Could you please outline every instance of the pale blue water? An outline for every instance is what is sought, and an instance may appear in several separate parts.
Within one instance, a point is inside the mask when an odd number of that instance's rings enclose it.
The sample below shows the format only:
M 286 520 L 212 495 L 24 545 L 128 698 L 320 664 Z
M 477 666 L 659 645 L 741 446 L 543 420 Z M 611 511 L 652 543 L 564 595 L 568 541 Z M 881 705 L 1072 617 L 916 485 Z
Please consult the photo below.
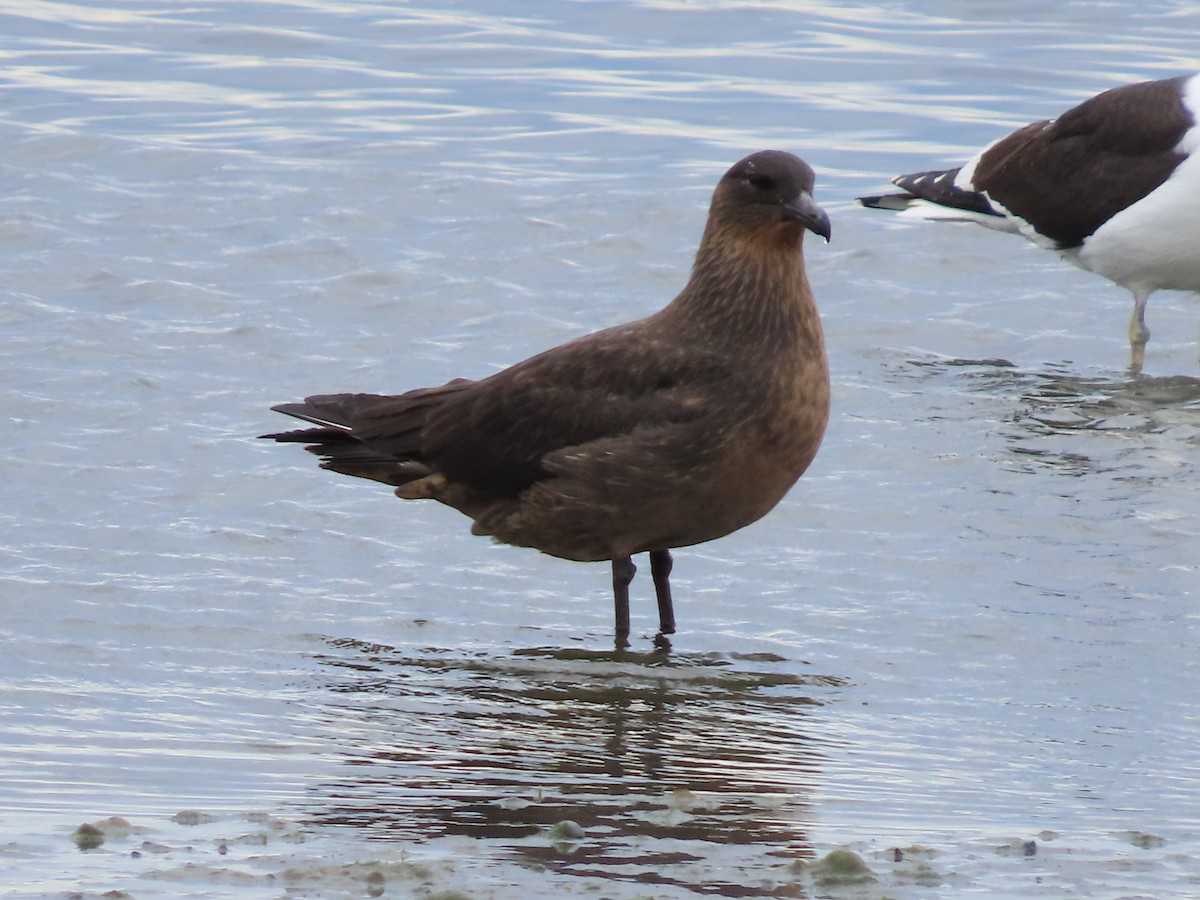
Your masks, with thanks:
M 1200 663 L 1196 582 L 1200 516 L 1200 304 L 1179 293 L 1153 297 L 1145 380 L 1125 378 L 1127 293 L 1009 237 L 968 228 L 907 223 L 850 204 L 897 173 L 956 162 L 1008 129 L 1119 83 L 1195 70 L 1200 59 L 1200 12 L 1190 3 L 895 3 L 887 5 L 585 2 L 555 5 L 334 3 L 84 4 L 0 3 L 0 403 L 5 421 L 0 508 L 0 893 L 13 896 L 364 896 L 810 896 L 825 893 L 795 863 L 846 845 L 862 853 L 878 878 L 865 896 L 1194 896 L 1200 889 Z M 319 390 L 402 390 L 489 371 L 588 330 L 650 313 L 682 286 L 717 176 L 742 155 L 768 146 L 796 151 L 814 165 L 835 238 L 806 250 L 829 341 L 836 409 L 822 454 L 786 502 L 750 530 L 676 555 L 678 634 L 672 663 L 613 659 L 606 567 L 569 564 L 470 537 L 462 517 L 320 472 L 303 452 L 253 440 L 285 422 L 266 408 Z M 73 829 L 115 815 L 126 820 L 98 850 L 76 850 Z M 635 582 L 634 635 L 644 651 L 654 624 L 648 583 Z M 567 818 L 585 830 L 566 845 L 543 830 Z

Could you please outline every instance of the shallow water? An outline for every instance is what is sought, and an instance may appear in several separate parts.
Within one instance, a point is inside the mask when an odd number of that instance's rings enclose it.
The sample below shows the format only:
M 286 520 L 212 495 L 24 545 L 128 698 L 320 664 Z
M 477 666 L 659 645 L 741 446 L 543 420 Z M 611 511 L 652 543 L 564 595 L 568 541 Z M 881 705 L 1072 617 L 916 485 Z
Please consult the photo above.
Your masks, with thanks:
M 478 2 L 444 9 L 357 2 L 170 5 L 1 3 L 0 398 L 6 420 L 0 552 L 0 722 L 0 891 L 14 897 L 121 891 L 146 896 L 732 896 L 1194 896 L 1200 889 L 1200 685 L 1196 569 L 1200 516 L 1200 307 L 1180 293 L 1153 297 L 1145 378 L 1125 375 L 1127 294 L 1015 239 L 978 229 L 903 222 L 850 204 L 897 173 L 956 161 L 1010 128 L 1112 85 L 1196 68 L 1200 15 L 1190 3 L 900 3 L 884 5 L 587 2 L 536 10 Z M 303 453 L 252 439 L 284 424 L 267 407 L 322 390 L 397 390 L 490 371 L 571 336 L 651 312 L 682 285 L 716 177 L 743 154 L 769 146 L 794 150 L 814 164 L 835 239 L 806 249 L 829 340 L 836 409 L 816 464 L 773 515 L 735 536 L 676 554 L 678 634 L 670 657 L 654 654 L 648 583 L 635 581 L 634 654 L 612 655 L 607 571 L 471 539 L 462 517 L 319 472 Z M 877 880 L 854 888 L 825 884 L 807 862 L 842 846 L 860 852 Z M 80 851 L 71 835 L 85 821 L 107 830 L 102 846 Z

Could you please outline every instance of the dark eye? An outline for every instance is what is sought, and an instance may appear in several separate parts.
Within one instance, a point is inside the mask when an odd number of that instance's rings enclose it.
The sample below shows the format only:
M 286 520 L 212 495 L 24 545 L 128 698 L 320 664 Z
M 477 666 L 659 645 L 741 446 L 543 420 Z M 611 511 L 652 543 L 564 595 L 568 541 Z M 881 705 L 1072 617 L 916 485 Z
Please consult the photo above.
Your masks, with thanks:
M 761 191 L 771 191 L 775 186 L 774 181 L 770 176 L 757 173 L 751 173 L 746 175 L 746 179 L 751 186 Z

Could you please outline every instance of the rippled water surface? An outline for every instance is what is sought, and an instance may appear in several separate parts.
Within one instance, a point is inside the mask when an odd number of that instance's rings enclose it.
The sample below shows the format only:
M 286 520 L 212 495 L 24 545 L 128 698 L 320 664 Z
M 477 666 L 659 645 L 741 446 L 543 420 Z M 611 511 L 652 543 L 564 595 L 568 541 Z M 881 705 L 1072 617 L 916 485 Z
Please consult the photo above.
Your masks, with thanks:
M 905 222 L 851 204 L 898 173 L 956 162 L 1005 131 L 1115 84 L 1194 70 L 1200 57 L 1200 13 L 1192 3 L 709 3 L 419 4 L 334 2 L 63 3 L 0 1 L 0 397 L 5 423 L 0 511 L 0 893 L 21 897 L 125 891 L 128 896 L 753 897 L 1193 897 L 1200 891 L 1200 670 L 1197 560 L 1200 555 L 1200 305 L 1181 293 L 1153 297 L 1145 377 L 1126 375 L 1128 294 L 1017 239 L 976 229 Z M 486 373 L 567 338 L 654 311 L 683 284 L 715 180 L 734 160 L 765 146 L 794 150 L 814 165 L 835 238 L 806 248 L 829 344 L 836 407 L 821 456 L 787 499 L 760 524 L 676 556 L 678 632 L 671 655 L 655 654 L 649 584 L 635 581 L 633 652 L 614 655 L 608 571 L 472 539 L 462 517 L 319 471 L 302 452 L 253 440 L 284 423 L 267 407 L 322 390 L 401 390 Z M 875 881 L 833 885 L 813 862 L 842 847 L 861 854 Z

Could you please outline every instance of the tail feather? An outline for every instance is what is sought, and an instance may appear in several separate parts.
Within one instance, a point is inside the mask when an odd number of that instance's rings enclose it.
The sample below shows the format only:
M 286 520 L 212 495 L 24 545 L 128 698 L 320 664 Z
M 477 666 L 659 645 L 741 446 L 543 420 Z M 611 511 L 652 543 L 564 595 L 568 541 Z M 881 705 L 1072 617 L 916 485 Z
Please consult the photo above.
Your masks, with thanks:
M 261 439 L 268 439 L 283 443 L 303 443 L 349 441 L 358 442 L 344 430 L 332 428 L 310 428 L 308 429 L 299 429 L 283 432 L 264 434 L 257 436 Z
M 320 457 L 322 468 L 395 486 L 400 486 L 432 474 L 433 466 L 422 456 L 421 435 L 428 415 L 446 398 L 471 383 L 463 378 L 439 387 L 414 390 L 402 395 L 348 394 L 314 395 L 299 403 L 286 403 L 273 406 L 273 410 L 313 424 L 317 427 L 261 435 L 262 438 L 284 443 L 304 443 L 306 450 Z
M 916 196 L 910 193 L 895 193 L 891 194 L 858 197 L 857 201 L 864 207 L 896 211 L 902 211 L 908 209 L 917 200 Z
M 982 215 L 1003 216 L 1003 213 L 994 208 L 985 194 L 956 184 L 961 168 L 946 170 L 936 170 L 903 175 L 893 179 L 893 183 L 916 198 L 941 206 Z
M 898 211 L 925 209 L 928 218 L 953 218 L 946 215 L 944 211 L 957 211 L 967 214 L 964 218 L 974 219 L 984 216 L 1004 218 L 1004 212 L 994 207 L 984 193 L 960 186 L 956 182 L 962 168 L 945 170 L 934 170 L 903 175 L 894 178 L 893 183 L 905 192 L 857 198 L 864 207 Z M 931 209 L 930 205 L 941 208 L 941 212 Z
M 317 425 L 349 432 L 356 411 L 365 401 L 385 399 L 379 395 L 365 394 L 331 394 L 310 396 L 300 403 L 286 403 L 275 405 L 270 409 Z

